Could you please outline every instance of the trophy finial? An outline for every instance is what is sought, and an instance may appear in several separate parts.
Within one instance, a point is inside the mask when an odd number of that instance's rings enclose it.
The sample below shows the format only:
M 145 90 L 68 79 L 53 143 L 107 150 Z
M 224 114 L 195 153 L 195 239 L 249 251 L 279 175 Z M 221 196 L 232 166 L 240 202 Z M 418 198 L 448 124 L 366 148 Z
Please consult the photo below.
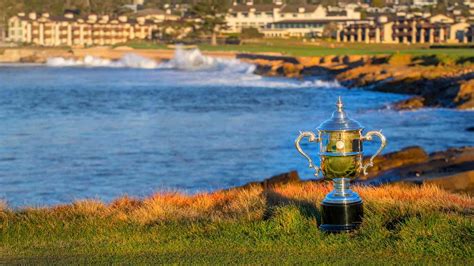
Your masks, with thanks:
M 342 111 L 343 107 L 343 104 L 341 96 L 339 96 L 338 99 L 338 101 L 336 105 L 338 107 L 338 111 Z

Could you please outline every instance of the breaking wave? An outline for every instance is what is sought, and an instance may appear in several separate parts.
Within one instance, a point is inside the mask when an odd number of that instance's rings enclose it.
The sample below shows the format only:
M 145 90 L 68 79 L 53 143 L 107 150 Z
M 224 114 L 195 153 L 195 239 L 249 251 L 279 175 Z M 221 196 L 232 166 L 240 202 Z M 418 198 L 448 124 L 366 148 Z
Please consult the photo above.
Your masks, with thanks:
M 258 87 L 277 88 L 341 88 L 340 84 L 336 81 L 325 81 L 317 78 L 302 80 L 275 77 L 271 78 L 254 74 L 256 67 L 255 65 L 243 62 L 237 59 L 219 58 L 203 55 L 199 49 L 194 49 L 186 50 L 178 46 L 172 59 L 166 62 L 161 63 L 141 56 L 133 53 L 128 53 L 118 60 L 112 60 L 91 56 L 87 56 L 80 60 L 57 57 L 47 59 L 46 65 L 52 67 L 91 67 L 114 68 L 158 69 L 175 70 L 175 74 L 170 73 L 170 77 L 177 74 L 181 84 L 212 86 Z
M 100 67 L 123 68 L 131 68 L 152 69 L 156 69 L 159 65 L 156 61 L 131 53 L 127 53 L 118 60 L 112 60 L 88 55 L 81 59 L 78 60 L 59 57 L 48 58 L 46 64 L 47 66 L 56 67 L 71 67 L 75 66 L 80 67 Z
M 169 61 L 161 64 L 161 68 L 169 68 L 174 69 L 194 71 L 205 70 L 223 71 L 245 73 L 249 74 L 253 73 L 256 67 L 252 64 L 242 62 L 237 59 L 225 59 L 208 56 L 203 55 L 199 49 L 185 50 L 178 46 L 172 59 Z

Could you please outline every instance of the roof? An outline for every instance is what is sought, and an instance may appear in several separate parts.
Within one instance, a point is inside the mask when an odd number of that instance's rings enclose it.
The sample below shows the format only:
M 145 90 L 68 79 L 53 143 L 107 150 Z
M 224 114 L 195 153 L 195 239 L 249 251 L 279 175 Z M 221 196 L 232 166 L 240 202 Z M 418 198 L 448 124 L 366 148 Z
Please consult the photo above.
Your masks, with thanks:
M 271 23 L 269 24 L 287 24 L 285 23 L 291 24 L 296 23 L 294 24 L 301 23 L 321 23 L 326 24 L 336 22 L 342 22 L 355 21 L 359 21 L 357 20 L 351 19 L 337 20 L 311 19 L 299 20 L 295 19 L 297 20 L 283 20 Z
M 166 13 L 165 11 L 160 9 L 148 8 L 149 9 L 144 9 L 139 11 L 134 14 L 134 16 L 138 17 L 142 16 L 157 15 L 166 15 Z
M 327 16 L 347 16 L 347 11 L 328 11 L 327 14 Z
M 62 16 L 57 16 L 43 17 L 39 15 L 38 14 L 37 19 L 34 20 L 29 18 L 28 16 L 23 16 L 21 17 L 17 15 L 12 17 L 13 18 L 19 18 L 20 20 L 34 22 L 42 22 L 41 19 L 45 20 L 44 22 L 78 22 L 79 18 L 83 20 L 82 24 L 88 24 L 102 25 L 104 24 L 100 23 L 102 17 L 98 16 L 97 20 L 93 23 L 89 22 L 87 16 L 86 17 L 82 17 L 76 16 L 73 18 L 69 18 Z M 113 24 L 111 22 L 115 20 L 116 20 L 118 25 L 123 24 L 129 24 L 133 25 L 135 24 L 139 24 L 136 18 L 128 18 L 127 22 L 121 22 L 116 19 L 118 18 L 113 17 L 109 17 L 108 21 L 105 25 L 109 24 Z M 155 24 L 153 20 L 147 19 L 144 21 L 144 25 L 150 25 Z
M 320 6 L 318 5 L 311 5 L 307 4 L 299 5 L 290 5 L 286 4 L 282 5 L 270 4 L 263 4 L 249 5 L 237 4 L 239 5 L 232 6 L 230 9 L 231 12 L 250 12 L 251 9 L 253 9 L 257 12 L 270 12 L 277 8 L 279 8 L 281 13 L 298 13 L 300 8 L 304 8 L 304 12 L 307 13 L 313 12 Z
M 282 13 L 298 13 L 300 8 L 304 8 L 304 12 L 306 13 L 310 13 L 315 11 L 318 7 L 318 5 L 284 5 L 282 9 L 281 10 Z
M 281 8 L 282 6 L 283 5 L 266 4 L 246 5 L 239 4 L 231 7 L 230 10 L 236 12 L 248 12 L 252 9 L 254 9 L 258 12 L 268 12 L 273 11 L 274 8 Z

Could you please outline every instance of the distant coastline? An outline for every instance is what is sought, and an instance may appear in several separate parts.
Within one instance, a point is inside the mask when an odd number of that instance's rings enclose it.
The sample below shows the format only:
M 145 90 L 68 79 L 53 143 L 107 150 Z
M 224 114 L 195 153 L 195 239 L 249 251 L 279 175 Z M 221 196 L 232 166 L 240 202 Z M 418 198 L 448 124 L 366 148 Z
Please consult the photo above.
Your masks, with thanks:
M 276 53 L 244 53 L 232 51 L 203 51 L 203 55 L 221 58 L 236 59 L 256 65 L 255 74 L 266 76 L 282 76 L 292 78 L 301 78 L 307 76 L 319 76 L 323 78 L 336 80 L 348 88 L 361 88 L 384 92 L 407 94 L 414 96 L 405 101 L 394 103 L 393 108 L 398 109 L 415 109 L 425 107 L 436 107 L 466 109 L 474 109 L 474 63 L 474 57 L 463 57 L 464 62 L 454 62 L 453 58 L 436 55 L 415 56 L 406 54 L 378 55 L 345 55 L 309 56 L 287 56 Z M 47 48 L 35 47 L 7 48 L 0 52 L 0 63 L 45 63 L 50 57 L 59 57 L 67 59 L 82 59 L 87 56 L 92 56 L 105 59 L 118 60 L 126 54 L 131 53 L 160 62 L 168 61 L 173 58 L 175 52 L 171 46 L 167 49 L 136 49 L 126 46 L 116 47 L 66 48 Z

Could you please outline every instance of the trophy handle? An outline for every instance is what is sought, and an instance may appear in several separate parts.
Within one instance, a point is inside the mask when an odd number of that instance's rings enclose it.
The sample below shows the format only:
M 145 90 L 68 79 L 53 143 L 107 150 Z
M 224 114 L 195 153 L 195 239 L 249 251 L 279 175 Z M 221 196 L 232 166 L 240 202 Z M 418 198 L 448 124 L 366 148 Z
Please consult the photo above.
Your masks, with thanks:
M 373 162 L 374 158 L 380 154 L 385 147 L 387 143 L 386 138 L 381 132 L 381 130 L 379 131 L 368 131 L 366 135 L 362 137 L 362 140 L 366 140 L 370 141 L 372 140 L 372 136 L 374 135 L 380 138 L 381 142 L 381 144 L 379 148 L 375 154 L 370 158 L 368 163 L 367 164 L 363 166 L 363 174 L 365 175 L 369 174 L 367 172 L 367 168 L 373 166 Z
M 309 164 L 309 168 L 313 168 L 315 170 L 315 174 L 313 174 L 317 177 L 319 176 L 320 168 L 314 164 L 312 159 L 303 151 L 300 145 L 300 142 L 302 139 L 307 137 L 309 142 L 313 142 L 317 143 L 321 140 L 312 132 L 306 131 L 304 132 L 300 132 L 300 134 L 296 140 L 295 141 L 295 145 L 298 152 L 308 160 Z

